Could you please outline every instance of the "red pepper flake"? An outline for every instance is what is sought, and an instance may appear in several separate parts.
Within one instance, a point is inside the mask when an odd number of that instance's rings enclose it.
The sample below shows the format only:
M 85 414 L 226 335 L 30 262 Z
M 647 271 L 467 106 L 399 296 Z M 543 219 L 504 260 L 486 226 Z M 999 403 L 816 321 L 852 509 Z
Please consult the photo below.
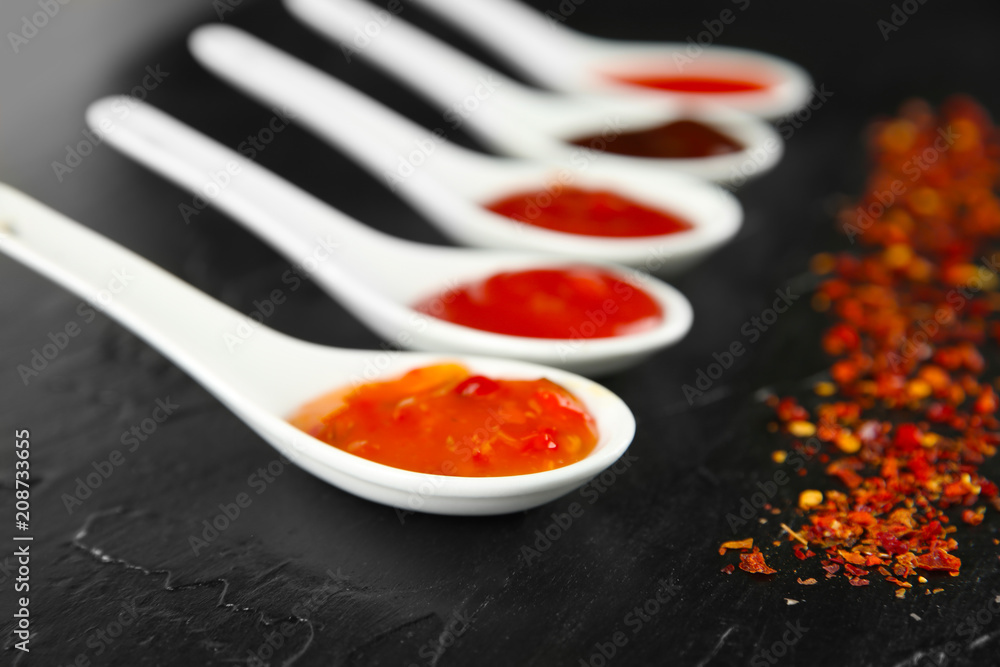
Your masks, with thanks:
M 809 586 L 814 585 L 818 583 L 816 579 L 811 577 L 806 579 L 797 578 L 797 583 L 801 585 Z
M 800 560 L 804 560 L 808 558 L 813 557 L 817 554 L 811 550 L 802 546 L 802 545 L 797 544 L 793 546 L 793 555 Z
M 964 525 L 980 525 L 989 506 L 1000 512 L 1000 489 L 981 474 L 980 466 L 1000 449 L 1000 383 L 986 375 L 985 358 L 1000 345 L 1000 277 L 983 269 L 984 259 L 1000 254 L 1000 132 L 982 108 L 968 98 L 953 98 L 936 113 L 925 102 L 907 102 L 897 118 L 878 121 L 872 126 L 870 151 L 873 165 L 868 192 L 842 212 L 841 226 L 856 244 L 850 252 L 820 254 L 811 265 L 820 282 L 811 303 L 830 320 L 818 344 L 829 357 L 829 378 L 807 392 L 801 402 L 793 396 L 767 398 L 777 417 L 771 429 L 783 453 L 797 452 L 810 462 L 796 473 L 813 478 L 817 468 L 829 476 L 826 484 L 809 483 L 809 502 L 798 504 L 803 521 L 796 531 L 786 528 L 797 560 L 805 560 L 810 545 L 825 552 L 821 565 L 828 579 L 843 571 L 853 586 L 868 586 L 867 569 L 875 568 L 904 593 L 917 568 L 959 574 L 958 535 L 944 511 L 954 509 Z M 945 134 L 958 136 L 948 151 L 936 151 L 935 163 L 915 176 L 909 168 Z M 883 196 L 887 185 L 899 181 L 907 182 L 907 192 L 888 203 Z M 954 302 L 954 293 L 973 290 L 961 306 Z
M 845 563 L 844 568 L 845 572 L 855 576 L 865 576 L 869 574 L 867 570 L 857 567 L 849 563 Z
M 731 562 L 721 569 L 721 572 L 730 575 L 735 571 L 735 567 Z
M 752 553 L 741 553 L 740 556 L 741 561 L 739 565 L 740 569 L 753 574 L 772 574 L 778 571 L 768 566 L 764 560 L 763 556 L 755 547 Z
M 960 559 L 950 554 L 939 548 L 933 548 L 930 552 L 917 557 L 917 567 L 926 570 L 934 570 L 957 571 L 960 569 L 961 563 Z
M 984 520 L 984 512 L 974 511 L 970 509 L 965 509 L 962 514 L 962 521 L 972 526 L 979 525 Z
M 753 547 L 753 538 L 745 538 L 747 539 L 723 542 L 719 549 L 719 554 L 724 555 L 727 549 L 738 550 L 745 549 L 749 549 Z
M 865 565 L 866 559 L 864 555 L 851 552 L 847 552 L 842 550 L 838 550 L 838 554 L 848 563 L 855 565 Z

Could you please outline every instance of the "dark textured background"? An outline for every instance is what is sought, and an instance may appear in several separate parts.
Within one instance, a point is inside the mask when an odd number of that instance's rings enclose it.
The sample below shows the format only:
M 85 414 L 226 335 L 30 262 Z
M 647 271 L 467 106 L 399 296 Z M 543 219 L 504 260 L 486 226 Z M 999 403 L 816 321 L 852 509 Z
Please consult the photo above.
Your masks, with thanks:
M 824 322 L 802 300 L 753 346 L 696 407 L 689 407 L 680 389 L 736 339 L 744 322 L 768 306 L 776 288 L 805 289 L 804 270 L 810 253 L 836 244 L 831 213 L 863 185 L 863 124 L 913 95 L 939 101 L 952 92 L 972 93 L 997 115 L 1000 18 L 994 2 L 927 2 L 886 42 L 875 24 L 893 11 L 889 2 L 752 2 L 719 42 L 766 50 L 801 63 L 833 96 L 794 132 L 780 167 L 739 191 L 748 219 L 736 241 L 675 283 L 693 302 L 697 319 L 688 339 L 642 366 L 603 380 L 631 406 L 639 420 L 632 465 L 602 492 L 588 490 L 529 512 L 493 518 L 399 517 L 395 511 L 351 496 L 289 466 L 262 489 L 247 478 L 276 459 L 276 453 L 188 377 L 127 331 L 101 316 L 86 324 L 76 310 L 80 300 L 7 259 L 0 259 L 1 432 L 32 430 L 32 636 L 30 656 L 11 650 L 12 547 L 0 547 L 0 660 L 5 664 L 252 665 L 254 652 L 274 665 L 602 665 L 599 647 L 621 630 L 628 641 L 608 664 L 734 665 L 769 664 L 759 652 L 781 641 L 790 621 L 805 630 L 780 663 L 831 665 L 979 665 L 1000 663 L 1000 624 L 987 605 L 1000 591 L 996 517 L 960 531 L 962 576 L 933 578 L 944 593 L 897 600 L 878 576 L 862 590 L 839 578 L 808 589 L 796 583 L 787 545 L 768 557 L 782 572 L 768 580 L 719 573 L 718 543 L 735 536 L 723 518 L 778 470 L 767 454 L 781 443 L 763 433 L 767 413 L 752 398 L 760 387 L 793 384 L 823 368 L 816 337 Z M 208 76 L 190 58 L 183 43 L 189 29 L 216 18 L 210 0 L 158 3 L 74 0 L 18 54 L 0 42 L 0 177 L 157 263 L 244 313 L 276 287 L 289 296 L 266 324 L 297 337 L 336 345 L 374 348 L 379 340 L 311 284 L 293 291 L 280 280 L 289 263 L 232 222 L 208 209 L 185 226 L 177 207 L 191 197 L 101 145 L 60 183 L 50 165 L 82 138 L 84 107 L 99 96 L 129 91 L 157 63 L 170 74 L 148 100 L 233 147 L 265 125 L 272 113 Z M 260 162 L 370 225 L 414 240 L 445 242 L 433 228 L 339 154 L 291 126 L 258 157 Z M 435 128 L 439 113 L 362 63 L 346 64 L 338 52 L 298 24 L 275 2 L 244 1 L 225 18 L 303 57 Z M 731 3 L 587 0 L 567 20 L 581 30 L 612 37 L 685 40 Z M 82 504 L 69 513 L 60 498 L 120 445 L 119 438 L 166 397 L 181 407 Z M 84 330 L 27 388 L 15 370 L 71 320 Z M 230 528 L 195 557 L 187 540 L 242 491 L 254 500 Z M 13 447 L 0 446 L 0 505 L 4 523 L 13 520 Z M 38 8 L 33 1 L 15 0 L 0 9 L 5 34 Z M 474 47 L 413 8 L 405 16 L 478 53 Z M 775 504 L 787 508 L 816 475 L 780 488 Z M 547 528 L 560 536 L 534 559 L 522 552 Z M 768 544 L 779 532 L 774 520 L 742 530 Z M 565 530 L 550 526 L 575 501 L 585 512 Z M 658 596 L 668 599 L 644 618 L 633 611 Z M 122 636 L 104 642 L 117 618 L 130 622 Z M 558 8 L 557 0 L 531 0 L 537 8 Z M 797 576 L 820 576 L 815 561 Z M 960 625 L 979 611 L 979 626 Z M 281 646 L 269 656 L 267 637 Z

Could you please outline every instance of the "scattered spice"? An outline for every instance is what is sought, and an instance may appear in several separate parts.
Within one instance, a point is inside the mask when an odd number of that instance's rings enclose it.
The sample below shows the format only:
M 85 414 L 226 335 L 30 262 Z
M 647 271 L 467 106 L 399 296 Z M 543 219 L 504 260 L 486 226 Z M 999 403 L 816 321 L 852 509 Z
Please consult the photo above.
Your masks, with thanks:
M 829 379 L 815 384 L 805 406 L 792 397 L 770 397 L 779 427 L 792 441 L 775 461 L 794 453 L 819 464 L 831 480 L 829 488 L 802 491 L 798 504 L 804 518 L 797 530 L 782 526 L 800 545 L 826 552 L 821 566 L 832 579 L 842 568 L 851 586 L 868 586 L 869 567 L 898 587 L 896 597 L 904 597 L 910 576 L 926 584 L 916 570 L 945 572 L 956 577 L 961 568 L 953 518 L 973 527 L 982 522 L 988 506 L 1000 511 L 1000 490 L 979 468 L 1000 446 L 1000 403 L 981 350 L 986 343 L 1000 344 L 1000 195 L 1000 134 L 979 104 L 960 96 L 945 103 L 937 114 L 920 100 L 904 104 L 899 117 L 875 122 L 870 131 L 870 152 L 874 165 L 865 195 L 839 218 L 844 232 L 859 251 L 817 254 L 809 265 L 821 281 L 812 300 L 815 310 L 828 313 L 831 322 L 820 343 L 830 358 Z
M 764 560 L 763 556 L 755 546 L 751 553 L 741 553 L 740 556 L 741 561 L 739 565 L 740 569 L 753 574 L 773 574 L 778 571 L 768 566 Z
M 801 578 L 797 578 L 797 583 L 808 586 L 815 585 L 818 581 L 814 578 L 803 579 Z
M 724 555 L 727 549 L 739 550 L 740 549 L 751 549 L 753 546 L 753 538 L 747 538 L 742 540 L 729 541 L 725 542 L 720 546 L 719 551 L 720 555 Z
M 726 573 L 724 574 L 730 575 L 735 571 L 735 567 L 731 562 L 721 569 L 721 572 Z

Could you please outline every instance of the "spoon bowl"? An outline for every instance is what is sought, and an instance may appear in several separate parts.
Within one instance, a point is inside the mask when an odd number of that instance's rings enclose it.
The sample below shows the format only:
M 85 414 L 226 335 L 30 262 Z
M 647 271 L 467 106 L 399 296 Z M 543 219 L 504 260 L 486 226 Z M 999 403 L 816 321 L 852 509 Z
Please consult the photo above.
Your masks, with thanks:
M 749 4 L 740 2 L 704 23 L 705 29 L 688 36 L 687 42 L 633 42 L 598 38 L 578 33 L 514 0 L 479 0 L 474 13 L 460 0 L 413 0 L 417 3 L 476 38 L 535 82 L 549 89 L 570 93 L 614 92 L 697 102 L 707 100 L 768 118 L 779 118 L 795 112 L 810 100 L 812 84 L 809 75 L 800 67 L 784 59 L 757 51 L 716 45 L 715 41 Z M 665 90 L 627 83 L 622 78 L 673 78 L 674 84 Z M 761 87 L 734 85 L 740 82 L 759 83 Z
M 736 140 L 743 148 L 722 154 L 671 158 L 637 157 L 601 152 L 598 160 L 612 164 L 639 163 L 655 169 L 678 171 L 713 181 L 735 183 L 766 172 L 776 164 L 782 153 L 782 141 L 776 130 L 756 116 L 710 103 L 665 96 L 552 93 L 529 88 L 474 60 L 395 16 L 381 22 L 373 6 L 361 0 L 284 0 L 289 11 L 307 25 L 338 44 L 342 50 L 352 49 L 358 33 L 376 21 L 378 33 L 351 54 L 371 61 L 444 109 L 446 117 L 455 119 L 499 152 L 512 156 L 544 160 L 567 161 L 580 148 L 566 141 L 646 130 L 676 121 L 689 120 L 703 123 Z M 745 168 L 748 161 L 753 165 L 752 171 Z
M 266 105 L 280 105 L 290 117 L 345 152 L 386 183 L 454 240 L 467 245 L 544 252 L 580 261 L 615 262 L 663 276 L 676 275 L 693 265 L 736 235 L 742 221 L 742 208 L 731 193 L 687 175 L 648 168 L 629 159 L 611 160 L 578 146 L 565 165 L 499 158 L 467 150 L 415 124 L 354 89 L 250 35 L 232 27 L 212 25 L 196 29 L 189 40 L 192 53 L 206 68 Z M 552 231 L 493 213 L 484 206 L 512 194 L 540 191 L 564 185 L 617 192 L 645 206 L 688 220 L 693 229 L 664 235 L 635 238 L 596 237 Z
M 615 462 L 626 450 L 634 435 L 635 421 L 630 411 L 616 395 L 592 381 L 565 371 L 512 360 L 468 356 L 337 349 L 297 340 L 261 325 L 236 349 L 226 349 L 225 335 L 247 321 L 245 316 L 221 304 L 144 259 L 4 184 L 0 184 L 0 250 L 73 292 L 144 339 L 176 363 L 289 460 L 319 478 L 350 493 L 386 505 L 434 514 L 467 515 L 501 514 L 532 508 L 572 491 Z M 574 393 L 594 416 L 600 438 L 594 450 L 581 461 L 555 470 L 518 476 L 471 478 L 411 472 L 366 460 L 317 440 L 289 424 L 285 419 L 299 406 L 335 388 L 395 377 L 413 368 L 448 361 L 462 363 L 475 373 L 514 379 L 548 378 Z M 113 274 L 130 276 L 129 282 L 109 300 L 103 297 Z
M 623 369 L 682 339 L 693 320 L 691 305 L 679 291 L 648 274 L 610 265 L 601 267 L 648 293 L 658 304 L 665 315 L 657 327 L 631 335 L 603 338 L 547 339 L 505 335 L 457 325 L 414 310 L 413 303 L 449 292 L 464 283 L 480 280 L 500 272 L 573 266 L 577 263 L 544 255 L 495 250 L 475 250 L 433 246 L 401 240 L 364 226 L 260 166 L 145 103 L 122 104 L 123 98 L 105 98 L 94 103 L 87 111 L 88 123 L 101 130 L 111 145 L 192 192 L 205 196 L 212 205 L 226 212 L 300 266 L 308 267 L 311 278 L 394 347 L 444 353 L 483 354 L 520 359 L 595 375 Z

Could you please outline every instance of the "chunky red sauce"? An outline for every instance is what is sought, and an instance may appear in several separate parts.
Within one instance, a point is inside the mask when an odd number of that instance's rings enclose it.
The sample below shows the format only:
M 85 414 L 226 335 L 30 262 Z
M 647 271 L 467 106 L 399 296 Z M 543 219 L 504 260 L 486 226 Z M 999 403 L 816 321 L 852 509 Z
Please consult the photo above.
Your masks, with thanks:
M 678 92 L 699 93 L 735 93 L 760 91 L 768 88 L 766 84 L 756 81 L 723 77 L 699 76 L 685 76 L 681 75 L 673 76 L 620 76 L 614 75 L 613 79 L 620 82 L 642 87 Z
M 572 144 L 612 153 L 638 157 L 659 158 L 700 158 L 727 154 L 743 150 L 743 144 L 705 124 L 690 120 L 680 120 L 649 129 L 622 133 L 615 135 L 594 135 L 572 140 Z
M 424 473 L 474 477 L 520 475 L 563 467 L 587 457 L 597 443 L 596 423 L 581 402 L 566 389 L 548 380 L 495 380 L 473 374 L 458 364 L 443 364 L 416 369 L 397 379 L 338 390 L 304 406 L 288 421 L 298 428 L 323 441 L 357 456 L 401 469 Z
M 646 292 L 602 269 L 582 266 L 562 269 L 532 270 L 497 274 L 483 281 L 461 285 L 447 292 L 422 301 L 415 306 L 418 311 L 454 323 L 490 332 L 526 337 L 556 339 L 602 338 L 640 333 L 658 327 L 664 315 L 658 303 Z
M 486 205 L 488 210 L 524 223 L 556 231 L 581 235 L 607 237 L 642 237 L 662 235 L 691 229 L 692 225 L 683 219 L 643 205 L 609 191 L 599 191 L 570 187 L 562 187 L 553 191 L 545 190 L 515 194 Z

